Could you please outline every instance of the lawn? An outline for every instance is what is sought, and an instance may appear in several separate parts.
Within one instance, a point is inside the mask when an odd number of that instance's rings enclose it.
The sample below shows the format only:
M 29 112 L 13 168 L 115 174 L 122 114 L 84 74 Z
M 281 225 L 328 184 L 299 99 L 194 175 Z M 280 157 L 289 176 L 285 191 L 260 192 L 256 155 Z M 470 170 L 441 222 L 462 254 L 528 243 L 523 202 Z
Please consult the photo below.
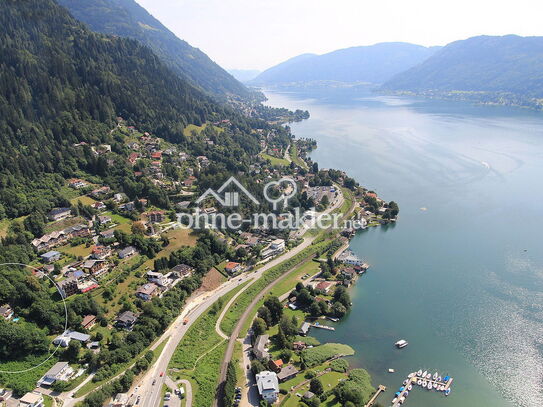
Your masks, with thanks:
M 301 352 L 308 367 L 312 367 L 317 366 L 337 355 L 342 355 L 347 356 L 354 355 L 355 352 L 354 349 L 349 346 L 344 344 L 334 343 L 327 343 L 322 345 L 307 349 Z
M 50 223 L 46 225 L 44 229 L 45 233 L 50 233 L 54 231 L 64 230 L 69 227 L 81 224 L 87 224 L 88 221 L 81 217 L 72 217 L 66 219 Z
M 159 257 L 169 256 L 171 253 L 180 249 L 184 246 L 190 246 L 192 247 L 196 245 L 198 236 L 190 230 L 186 229 L 171 229 L 165 233 L 170 241 L 169 245 L 162 250 L 159 254 Z
M 193 125 L 195 124 L 190 124 L 188 125 L 184 128 L 183 133 L 186 138 L 190 138 L 193 134 L 193 132 L 195 132 L 199 135 L 209 124 L 206 123 L 201 126 Z M 222 129 L 222 128 L 215 126 L 212 127 L 219 133 L 220 133 L 225 130 Z
M 272 166 L 287 166 L 289 165 L 289 161 L 285 160 L 287 159 L 275 157 L 266 153 L 260 153 L 260 156 L 264 159 L 270 161 Z
M 90 206 L 96 202 L 98 202 L 96 200 L 88 196 L 84 195 L 82 196 L 81 196 L 71 199 L 70 202 L 73 205 L 77 205 L 79 201 L 80 202 L 84 205 Z
M 280 296 L 293 290 L 298 282 L 305 281 L 300 278 L 306 274 L 313 276 L 320 271 L 319 262 L 315 261 L 311 261 L 304 264 L 286 278 L 277 284 L 274 288 L 274 292 L 279 296 Z
M 82 257 L 86 257 L 90 255 L 92 251 L 92 245 L 86 248 L 86 244 L 80 244 L 82 245 L 74 246 L 67 245 L 59 248 L 57 250 L 63 253 L 77 257 L 81 256 Z
M 292 143 L 291 146 L 289 153 L 292 161 L 298 166 L 303 168 L 307 168 L 307 164 L 299 157 L 298 150 L 296 143 Z

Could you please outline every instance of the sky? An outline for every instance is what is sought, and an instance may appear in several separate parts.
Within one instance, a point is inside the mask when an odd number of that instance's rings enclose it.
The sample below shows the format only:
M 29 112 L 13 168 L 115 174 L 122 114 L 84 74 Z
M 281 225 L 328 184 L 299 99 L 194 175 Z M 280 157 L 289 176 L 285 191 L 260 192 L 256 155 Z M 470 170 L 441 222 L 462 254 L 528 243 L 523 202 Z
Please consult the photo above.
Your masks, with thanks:
M 340 0 L 136 0 L 179 37 L 205 52 L 213 60 L 226 69 L 255 69 L 262 70 L 300 54 L 309 53 L 323 54 L 337 49 L 390 41 L 403 41 L 427 46 L 440 45 L 477 35 L 499 35 L 514 34 L 526 36 L 543 34 L 541 19 L 543 12 L 543 2 L 538 0 Z

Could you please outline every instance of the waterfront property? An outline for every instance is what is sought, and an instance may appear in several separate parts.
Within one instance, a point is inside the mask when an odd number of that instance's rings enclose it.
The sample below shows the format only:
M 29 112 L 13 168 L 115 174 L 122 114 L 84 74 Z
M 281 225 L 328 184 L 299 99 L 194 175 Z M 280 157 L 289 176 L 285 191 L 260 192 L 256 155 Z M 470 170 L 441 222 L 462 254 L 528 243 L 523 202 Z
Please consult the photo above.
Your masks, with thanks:
M 259 395 L 267 402 L 273 404 L 277 400 L 279 393 L 279 386 L 278 379 L 276 373 L 269 371 L 264 371 L 256 374 L 256 379 Z

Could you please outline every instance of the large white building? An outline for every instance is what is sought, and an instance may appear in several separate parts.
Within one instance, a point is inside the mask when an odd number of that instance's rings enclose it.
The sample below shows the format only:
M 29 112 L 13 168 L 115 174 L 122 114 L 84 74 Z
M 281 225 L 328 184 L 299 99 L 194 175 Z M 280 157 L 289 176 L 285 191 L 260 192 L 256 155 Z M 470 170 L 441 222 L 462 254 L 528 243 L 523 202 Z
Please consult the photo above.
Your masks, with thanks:
M 57 381 L 66 381 L 73 375 L 74 371 L 67 362 L 58 362 L 42 377 L 38 383 L 38 385 L 51 386 Z
M 279 386 L 278 379 L 276 373 L 269 371 L 262 371 L 256 375 L 256 379 L 259 393 L 263 400 L 267 401 L 268 403 L 272 404 L 276 402 L 279 394 Z

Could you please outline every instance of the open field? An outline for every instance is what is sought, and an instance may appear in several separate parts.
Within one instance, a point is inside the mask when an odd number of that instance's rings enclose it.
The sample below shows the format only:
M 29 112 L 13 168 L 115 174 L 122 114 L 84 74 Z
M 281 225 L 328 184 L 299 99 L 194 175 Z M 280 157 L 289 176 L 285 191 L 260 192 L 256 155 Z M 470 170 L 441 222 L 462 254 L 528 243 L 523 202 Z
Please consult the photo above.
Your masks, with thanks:
M 273 156 L 266 153 L 260 153 L 260 155 L 263 159 L 268 160 L 270 161 L 273 166 L 288 166 L 290 162 L 282 158 L 278 158 Z

